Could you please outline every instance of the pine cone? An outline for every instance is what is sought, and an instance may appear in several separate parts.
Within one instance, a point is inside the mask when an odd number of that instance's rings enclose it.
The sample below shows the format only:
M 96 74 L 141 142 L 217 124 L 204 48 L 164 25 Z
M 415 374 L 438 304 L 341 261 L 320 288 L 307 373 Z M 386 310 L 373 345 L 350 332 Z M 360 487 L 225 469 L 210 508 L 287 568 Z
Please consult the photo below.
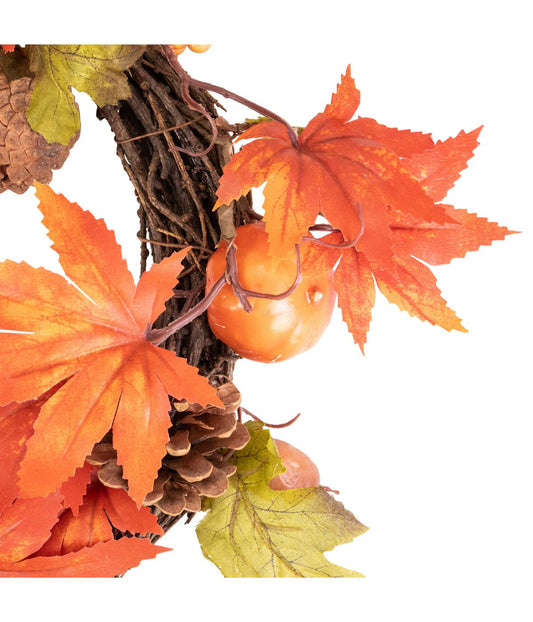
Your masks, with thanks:
M 167 454 L 164 458 L 152 491 L 145 498 L 144 505 L 155 506 L 166 515 L 177 516 L 185 512 L 200 512 L 202 497 L 216 497 L 222 495 L 228 487 L 228 477 L 234 474 L 236 467 L 228 461 L 232 451 L 243 448 L 249 440 L 249 433 L 237 419 L 236 410 L 240 403 L 240 394 L 234 385 L 229 382 L 218 388 L 218 396 L 225 405 L 225 409 L 211 407 L 206 409 L 197 404 L 189 404 L 184 401 L 175 403 L 171 418 L 174 422 L 167 447 Z M 87 461 L 100 466 L 98 476 L 101 482 L 110 487 L 127 489 L 128 485 L 122 474 L 122 468 L 117 462 L 117 455 L 109 436 L 95 446 Z
M 52 178 L 52 170 L 61 168 L 71 149 L 79 136 L 79 131 L 72 137 L 68 145 L 57 143 L 48 143 L 44 137 L 30 127 L 25 113 L 28 106 L 33 88 L 33 79 L 25 77 L 9 82 L 4 74 L 0 71 L 0 193 L 10 190 L 18 194 L 24 193 L 34 182 L 49 183 Z

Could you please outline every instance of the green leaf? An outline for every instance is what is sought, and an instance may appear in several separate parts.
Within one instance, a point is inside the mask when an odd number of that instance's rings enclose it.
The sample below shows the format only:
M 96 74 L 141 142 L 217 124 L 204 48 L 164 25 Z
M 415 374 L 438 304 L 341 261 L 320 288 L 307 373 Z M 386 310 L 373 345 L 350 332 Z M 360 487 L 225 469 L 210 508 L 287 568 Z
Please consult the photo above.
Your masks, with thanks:
M 32 129 L 42 134 L 48 142 L 68 143 L 70 139 L 80 128 L 80 118 L 71 87 L 81 92 L 86 92 L 98 106 L 117 103 L 121 99 L 128 99 L 130 92 L 125 71 L 143 54 L 144 46 L 134 45 L 33 45 L 28 47 L 31 69 L 35 74 L 35 85 L 27 112 L 27 117 Z
M 230 479 L 230 485 L 224 496 L 207 500 L 205 508 L 209 511 L 197 527 L 197 535 L 204 555 L 216 565 L 226 577 L 361 577 L 361 574 L 330 563 L 322 554 L 338 545 L 349 542 L 367 529 L 322 487 L 277 491 L 272 490 L 268 484 L 271 478 L 284 470 L 269 432 L 259 422 L 251 422 L 246 425 L 252 438 L 244 449 L 235 453 L 232 459 L 238 470 Z

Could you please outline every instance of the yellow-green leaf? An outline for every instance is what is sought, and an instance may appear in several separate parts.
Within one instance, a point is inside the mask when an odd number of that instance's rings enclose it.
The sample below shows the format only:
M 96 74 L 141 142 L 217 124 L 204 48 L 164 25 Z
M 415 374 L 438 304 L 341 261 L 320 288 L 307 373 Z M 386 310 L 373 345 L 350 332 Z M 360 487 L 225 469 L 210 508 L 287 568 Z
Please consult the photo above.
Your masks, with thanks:
M 209 511 L 197 527 L 197 533 L 204 555 L 216 565 L 226 577 L 362 577 L 360 573 L 330 563 L 322 554 L 338 545 L 349 542 L 368 529 L 322 487 L 277 491 L 272 490 L 268 484 L 271 478 L 284 470 L 269 432 L 256 421 L 246 424 L 252 438 L 244 449 L 235 453 L 232 459 L 238 470 L 230 479 L 230 485 L 224 496 L 208 500 L 205 508 Z
M 80 128 L 79 113 L 70 87 L 87 93 L 97 105 L 115 104 L 121 99 L 128 99 L 130 92 L 124 72 L 143 54 L 144 46 L 136 45 L 33 45 L 28 47 L 31 69 L 35 74 L 35 83 L 31 99 L 27 111 L 27 117 L 32 129 L 42 134 L 48 142 L 68 143 L 70 139 Z

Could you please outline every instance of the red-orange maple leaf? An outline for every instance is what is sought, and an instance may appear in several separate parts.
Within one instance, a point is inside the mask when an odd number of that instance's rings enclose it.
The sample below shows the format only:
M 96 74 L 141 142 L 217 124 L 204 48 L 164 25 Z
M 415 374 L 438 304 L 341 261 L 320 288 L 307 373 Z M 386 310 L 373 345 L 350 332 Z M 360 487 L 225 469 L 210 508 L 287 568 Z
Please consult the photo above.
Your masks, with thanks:
M 15 48 L 15 45 L 13 44 L 1 44 L 0 47 L 2 47 L 3 51 L 6 52 L 13 52 Z
M 59 493 L 63 501 L 63 506 L 71 511 L 74 516 L 78 516 L 79 510 L 87 493 L 87 488 L 94 478 L 94 470 L 93 466 L 86 462 L 82 467 L 78 467 L 73 476 L 64 482 L 59 490 Z
M 25 443 L 33 432 L 33 426 L 41 407 L 39 400 L 32 400 L 23 404 L 11 403 L 0 408 L 0 432 L 1 452 L 0 475 L 0 508 L 10 503 L 18 496 L 17 473 L 25 448 Z
M 221 178 L 216 207 L 228 203 L 264 183 L 264 217 L 269 237 L 271 254 L 275 257 L 287 256 L 321 214 L 349 240 L 357 239 L 361 228 L 363 232 L 355 247 L 337 251 L 336 258 L 343 256 L 335 271 L 335 285 L 342 314 L 355 341 L 363 349 L 375 299 L 375 284 L 388 299 L 410 314 L 448 329 L 464 330 L 459 319 L 442 298 L 433 273 L 419 260 L 435 264 L 448 262 L 510 233 L 507 229 L 461 210 L 439 204 L 454 184 L 475 149 L 481 128 L 435 143 L 429 135 L 386 127 L 369 118 L 351 119 L 359 105 L 360 95 L 351 77 L 349 66 L 325 111 L 315 116 L 301 133 L 295 145 L 285 125 L 277 121 L 259 123 L 242 134 L 240 138 L 250 140 L 228 163 Z M 332 255 L 332 251 L 321 248 L 316 253 Z
M 394 252 L 392 269 L 371 259 L 359 246 L 338 252 L 342 257 L 335 272 L 335 284 L 342 313 L 355 342 L 363 349 L 375 299 L 375 283 L 388 300 L 413 316 L 449 330 L 465 331 L 459 318 L 447 305 L 438 288 L 433 273 L 423 262 L 433 265 L 445 264 L 494 241 L 502 239 L 513 231 L 471 213 L 442 204 L 438 206 L 448 215 L 448 221 L 441 224 L 425 222 L 397 209 L 388 209 L 391 248 Z M 426 192 L 435 200 L 441 200 L 453 186 L 477 145 L 478 129 L 466 134 L 462 131 L 458 136 L 436 144 L 434 148 L 406 159 L 404 166 L 418 177 Z
M 155 346 L 147 340 L 146 331 L 164 309 L 164 303 L 172 294 L 185 252 L 175 253 L 142 275 L 136 287 L 113 235 L 101 221 L 46 186 L 37 185 L 39 206 L 66 275 L 74 285 L 58 274 L 22 263 L 7 261 L 0 264 L 0 329 L 13 332 L 0 332 L 0 404 L 26 401 L 40 395 L 62 380 L 70 378 L 41 408 L 21 466 L 19 484 L 21 497 L 43 497 L 54 491 L 80 467 L 96 442 L 112 427 L 114 444 L 129 484 L 130 495 L 140 504 L 151 489 L 165 451 L 169 424 L 169 395 L 204 404 L 220 405 L 215 391 L 193 366 L 171 352 Z
M 17 474 L 21 460 L 25 453 L 27 440 L 33 433 L 33 426 L 42 406 L 65 382 L 61 382 L 41 396 L 22 403 L 13 402 L 4 406 L 0 406 L 0 441 L 1 445 L 0 460 L 0 508 L 14 501 L 19 494 L 17 483 Z
M 152 544 L 149 540 L 137 538 L 121 538 L 123 539 L 98 543 L 91 547 L 85 548 L 75 552 L 59 556 L 40 556 L 23 559 L 4 567 L 0 565 L 0 577 L 29 578 L 42 578 L 46 577 L 61 578 L 65 577 L 82 578 L 108 578 L 115 577 L 139 565 L 142 560 L 154 558 L 158 554 L 171 549 Z
M 98 528 L 103 522 L 94 519 L 90 513 L 101 519 L 96 505 L 88 492 L 79 519 L 71 518 L 71 522 L 86 523 L 86 529 L 78 529 L 79 538 L 72 537 L 75 527 L 68 530 L 68 544 L 59 546 L 57 535 L 68 521 L 62 517 L 72 517 L 73 513 L 67 504 L 75 500 L 70 494 L 66 496 L 56 492 L 44 498 L 12 499 L 17 490 L 12 467 L 18 460 L 26 444 L 32 421 L 38 413 L 38 400 L 1 409 L 2 430 L 9 433 L 0 455 L 0 544 L 0 577 L 113 577 L 137 565 L 142 561 L 168 549 L 156 546 L 145 540 L 130 537 L 115 542 L 109 522 L 106 517 L 107 530 Z M 153 515 L 145 508 L 138 509 L 125 491 L 114 491 L 110 494 L 121 493 L 117 501 L 104 502 L 100 504 L 104 511 L 122 531 L 162 533 Z M 86 469 L 78 469 L 75 478 L 79 482 L 70 484 L 70 490 L 86 488 Z M 97 481 L 91 485 L 98 492 L 103 486 Z M 89 530 L 93 534 L 91 538 L 84 538 Z M 94 474 L 94 468 L 89 466 L 90 472 Z M 24 418 L 30 423 L 25 425 Z
M 46 498 L 18 499 L 13 503 L 0 509 L 0 577 L 114 577 L 138 565 L 142 560 L 152 558 L 156 555 L 169 549 L 152 544 L 149 540 L 137 538 L 123 538 L 119 540 L 98 541 L 97 543 L 66 554 L 59 554 L 48 556 L 39 554 L 39 550 L 50 536 L 51 531 L 62 508 L 58 495 L 53 494 Z
M 418 219 L 438 223 L 449 222 L 448 216 L 425 191 L 417 179 L 404 167 L 404 159 L 434 146 L 430 135 L 386 127 L 369 118 L 351 119 L 359 104 L 359 95 L 348 68 L 325 111 L 314 117 L 300 135 L 296 146 L 292 143 L 286 127 L 277 121 L 259 123 L 243 133 L 240 139 L 255 139 L 243 147 L 226 166 L 220 182 L 216 207 L 228 203 L 265 182 L 264 218 L 269 236 L 271 254 L 276 257 L 287 255 L 315 221 L 320 212 L 335 227 L 341 230 L 346 240 L 356 238 L 363 224 L 360 219 L 357 204 L 361 204 L 364 221 L 364 233 L 357 247 L 380 266 L 394 269 L 393 252 L 390 237 L 388 210 L 391 206 Z
M 420 183 L 425 192 L 435 201 L 442 201 L 452 187 L 465 167 L 467 162 L 473 155 L 474 150 L 478 145 L 478 138 L 482 128 L 480 127 L 468 133 L 462 131 L 455 137 L 451 137 L 444 141 L 437 141 L 431 149 L 411 156 L 404 162 L 404 166 Z
M 510 233 L 507 229 L 477 216 L 439 203 L 453 186 L 473 154 L 481 128 L 435 143 L 429 135 L 388 128 L 369 118 L 351 119 L 359 104 L 359 96 L 348 67 L 329 105 L 308 124 L 294 145 L 286 127 L 278 121 L 258 123 L 239 138 L 251 140 L 230 160 L 221 179 L 216 207 L 228 203 L 265 182 L 264 218 L 269 236 L 271 254 L 279 258 L 289 253 L 321 213 L 342 233 L 345 240 L 357 238 L 360 228 L 365 229 L 354 247 L 335 252 L 321 247 L 315 254 L 341 259 L 335 271 L 335 285 L 342 314 L 355 341 L 363 349 L 375 299 L 375 284 L 390 302 L 412 315 L 447 329 L 464 331 L 461 321 L 447 305 L 430 270 L 421 261 L 433 264 L 446 263 Z M 363 218 L 360 222 L 358 204 Z
M 50 537 L 37 553 L 42 556 L 65 555 L 102 542 L 113 540 L 113 527 L 123 532 L 144 535 L 149 533 L 163 535 L 164 531 L 158 523 L 156 518 L 147 507 L 138 507 L 125 490 L 109 488 L 100 483 L 96 476 L 97 468 L 88 465 L 88 470 L 93 476 L 81 505 L 76 511 L 67 507 L 53 528 Z M 79 477 L 81 481 L 85 481 L 84 474 L 80 471 Z

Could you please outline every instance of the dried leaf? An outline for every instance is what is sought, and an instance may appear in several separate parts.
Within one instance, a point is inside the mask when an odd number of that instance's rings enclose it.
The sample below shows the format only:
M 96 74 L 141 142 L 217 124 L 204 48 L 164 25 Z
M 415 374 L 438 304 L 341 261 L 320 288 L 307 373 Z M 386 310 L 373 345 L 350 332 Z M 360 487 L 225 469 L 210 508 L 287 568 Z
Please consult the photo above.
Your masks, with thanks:
M 121 99 L 126 99 L 131 95 L 124 70 L 130 67 L 143 53 L 144 46 L 136 45 L 33 45 L 27 46 L 30 59 L 30 68 L 35 74 L 35 85 L 27 112 L 27 118 L 32 128 L 43 135 L 49 143 L 56 142 L 67 144 L 72 136 L 80 129 L 79 113 L 71 89 L 88 93 L 97 105 L 115 104 Z
M 279 491 L 273 491 L 267 483 L 284 469 L 269 433 L 257 422 L 246 424 L 252 438 L 243 450 L 237 451 L 232 459 L 238 471 L 232 476 L 228 490 L 220 497 L 208 500 L 205 507 L 208 511 L 196 530 L 204 555 L 219 567 L 225 577 L 359 577 L 360 573 L 337 566 L 327 561 L 323 553 L 362 534 L 366 529 L 355 517 L 321 487 Z

